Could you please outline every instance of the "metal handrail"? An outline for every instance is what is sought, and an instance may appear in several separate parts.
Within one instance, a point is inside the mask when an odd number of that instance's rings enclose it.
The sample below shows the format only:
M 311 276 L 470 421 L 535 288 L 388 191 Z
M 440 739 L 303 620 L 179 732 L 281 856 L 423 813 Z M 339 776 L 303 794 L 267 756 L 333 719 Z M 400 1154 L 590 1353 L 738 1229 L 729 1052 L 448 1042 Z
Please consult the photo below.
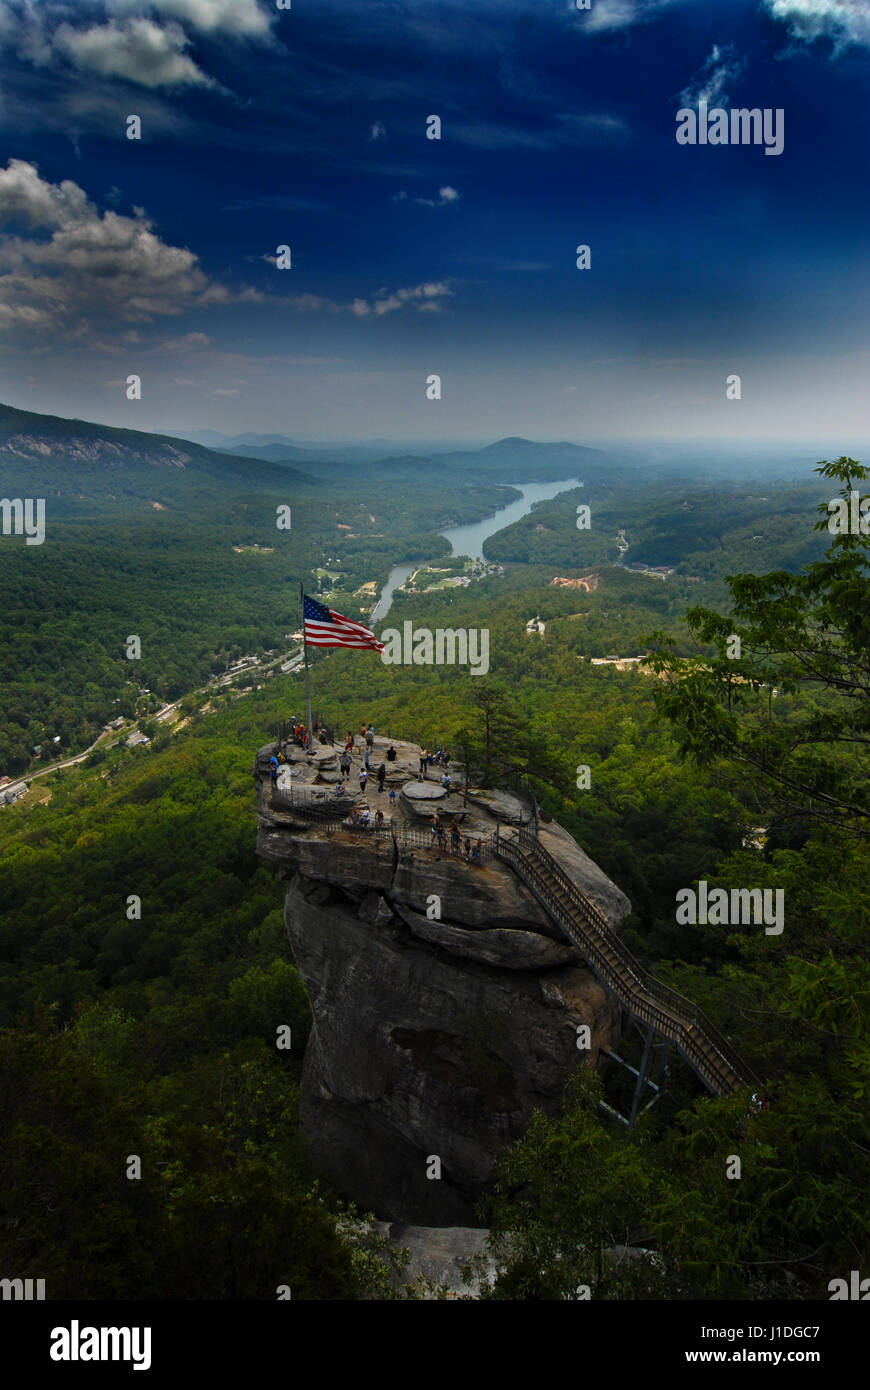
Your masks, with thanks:
M 517 840 L 496 836 L 495 851 L 515 868 L 605 985 L 638 1017 L 650 1024 L 676 1044 L 712 1090 L 733 1090 L 737 1084 L 759 1082 L 740 1056 L 704 1014 L 692 1002 L 657 979 L 641 965 L 613 931 L 605 916 L 567 876 L 560 864 L 526 831 L 521 831 Z M 580 924 L 559 899 L 554 883 L 581 917 Z
M 461 854 L 464 859 L 464 842 L 467 837 L 474 847 L 478 839 L 483 840 L 478 857 L 469 856 L 469 861 L 478 864 L 490 862 L 493 852 L 492 844 L 488 837 L 466 836 L 460 832 L 462 848 L 458 851 L 453 851 L 450 846 L 450 827 L 444 827 L 444 845 L 439 845 L 437 836 L 433 836 L 430 829 L 425 830 L 414 827 L 402 827 L 394 832 L 394 838 L 403 845 L 436 850 L 445 853 Z

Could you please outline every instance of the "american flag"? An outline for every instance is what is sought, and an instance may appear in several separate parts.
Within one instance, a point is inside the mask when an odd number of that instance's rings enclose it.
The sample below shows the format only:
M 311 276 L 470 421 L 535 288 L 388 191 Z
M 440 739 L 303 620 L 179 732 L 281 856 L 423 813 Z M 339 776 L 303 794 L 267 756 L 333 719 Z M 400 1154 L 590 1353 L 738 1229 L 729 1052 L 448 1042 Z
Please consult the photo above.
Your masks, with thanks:
M 385 645 L 376 639 L 372 631 L 361 624 L 345 617 L 327 606 L 303 594 L 304 633 L 307 644 L 320 647 L 338 646 L 383 651 Z

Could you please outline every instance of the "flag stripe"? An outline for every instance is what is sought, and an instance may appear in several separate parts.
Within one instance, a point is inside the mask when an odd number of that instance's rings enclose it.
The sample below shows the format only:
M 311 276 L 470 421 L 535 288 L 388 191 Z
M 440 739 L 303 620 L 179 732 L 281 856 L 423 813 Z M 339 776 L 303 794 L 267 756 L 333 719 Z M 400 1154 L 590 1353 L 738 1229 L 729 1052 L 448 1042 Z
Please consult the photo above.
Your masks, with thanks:
M 359 622 L 347 618 L 322 603 L 303 594 L 304 631 L 306 644 L 321 647 L 335 646 L 383 651 L 384 645 L 377 640 L 373 632 Z

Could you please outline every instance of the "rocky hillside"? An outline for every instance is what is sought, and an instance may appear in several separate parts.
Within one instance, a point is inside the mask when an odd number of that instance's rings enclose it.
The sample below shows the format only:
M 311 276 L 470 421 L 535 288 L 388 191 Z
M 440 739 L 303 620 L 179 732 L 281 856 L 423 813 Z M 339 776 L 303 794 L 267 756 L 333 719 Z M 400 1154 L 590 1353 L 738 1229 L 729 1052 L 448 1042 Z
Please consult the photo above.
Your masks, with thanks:
M 359 749 L 345 802 L 393 816 L 393 834 L 325 824 L 310 803 L 321 797 L 320 815 L 336 814 L 337 759 L 332 747 L 319 747 L 312 758 L 290 749 L 289 790 L 273 794 L 266 765 L 272 748 L 260 749 L 255 767 L 259 815 L 258 851 L 287 881 L 285 919 L 293 956 L 307 987 L 315 1021 L 304 1061 L 301 1110 L 306 1132 L 320 1164 L 338 1188 L 383 1219 L 438 1225 L 475 1224 L 476 1205 L 501 1150 L 524 1132 L 535 1108 L 552 1109 L 571 1070 L 579 1064 L 598 1065 L 600 1051 L 615 1046 L 619 1035 L 620 1010 L 563 940 L 531 894 L 506 865 L 483 850 L 483 861 L 465 858 L 464 838 L 488 840 L 498 819 L 503 827 L 523 821 L 529 809 L 508 793 L 479 790 L 445 792 L 435 779 L 417 783 L 417 749 L 397 742 L 398 756 L 379 795 L 374 777 L 365 794 L 358 791 Z M 615 924 L 629 912 L 629 902 L 559 826 L 549 824 L 540 837 Z M 463 846 L 457 853 L 432 841 L 428 822 L 434 808 L 446 824 L 460 818 Z M 577 1027 L 591 1027 L 591 1050 L 577 1050 Z M 385 761 L 387 740 L 377 739 L 371 767 Z M 398 792 L 394 809 L 387 800 L 391 785 Z
M 0 404 L 0 484 L 7 495 L 34 495 L 39 490 L 50 495 L 101 496 L 108 487 L 114 497 L 147 495 L 155 487 L 181 498 L 190 487 L 219 489 L 253 486 L 284 488 L 289 480 L 305 478 L 302 473 L 270 463 L 220 454 L 191 441 L 139 430 L 117 428 L 81 420 L 72 420 L 18 409 Z

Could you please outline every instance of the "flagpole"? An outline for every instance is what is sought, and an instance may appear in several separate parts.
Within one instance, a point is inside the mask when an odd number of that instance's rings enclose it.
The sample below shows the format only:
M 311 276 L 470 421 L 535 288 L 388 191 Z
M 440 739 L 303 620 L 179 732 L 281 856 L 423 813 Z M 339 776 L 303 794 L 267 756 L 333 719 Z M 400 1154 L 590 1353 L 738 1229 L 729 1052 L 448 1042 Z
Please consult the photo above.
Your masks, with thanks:
M 310 752 L 312 745 L 312 720 L 310 690 L 310 674 L 308 662 L 307 642 L 305 632 L 304 592 L 302 580 L 300 582 L 300 599 L 302 607 L 302 623 L 304 656 L 305 678 L 306 712 L 306 725 L 308 733 L 308 747 Z

